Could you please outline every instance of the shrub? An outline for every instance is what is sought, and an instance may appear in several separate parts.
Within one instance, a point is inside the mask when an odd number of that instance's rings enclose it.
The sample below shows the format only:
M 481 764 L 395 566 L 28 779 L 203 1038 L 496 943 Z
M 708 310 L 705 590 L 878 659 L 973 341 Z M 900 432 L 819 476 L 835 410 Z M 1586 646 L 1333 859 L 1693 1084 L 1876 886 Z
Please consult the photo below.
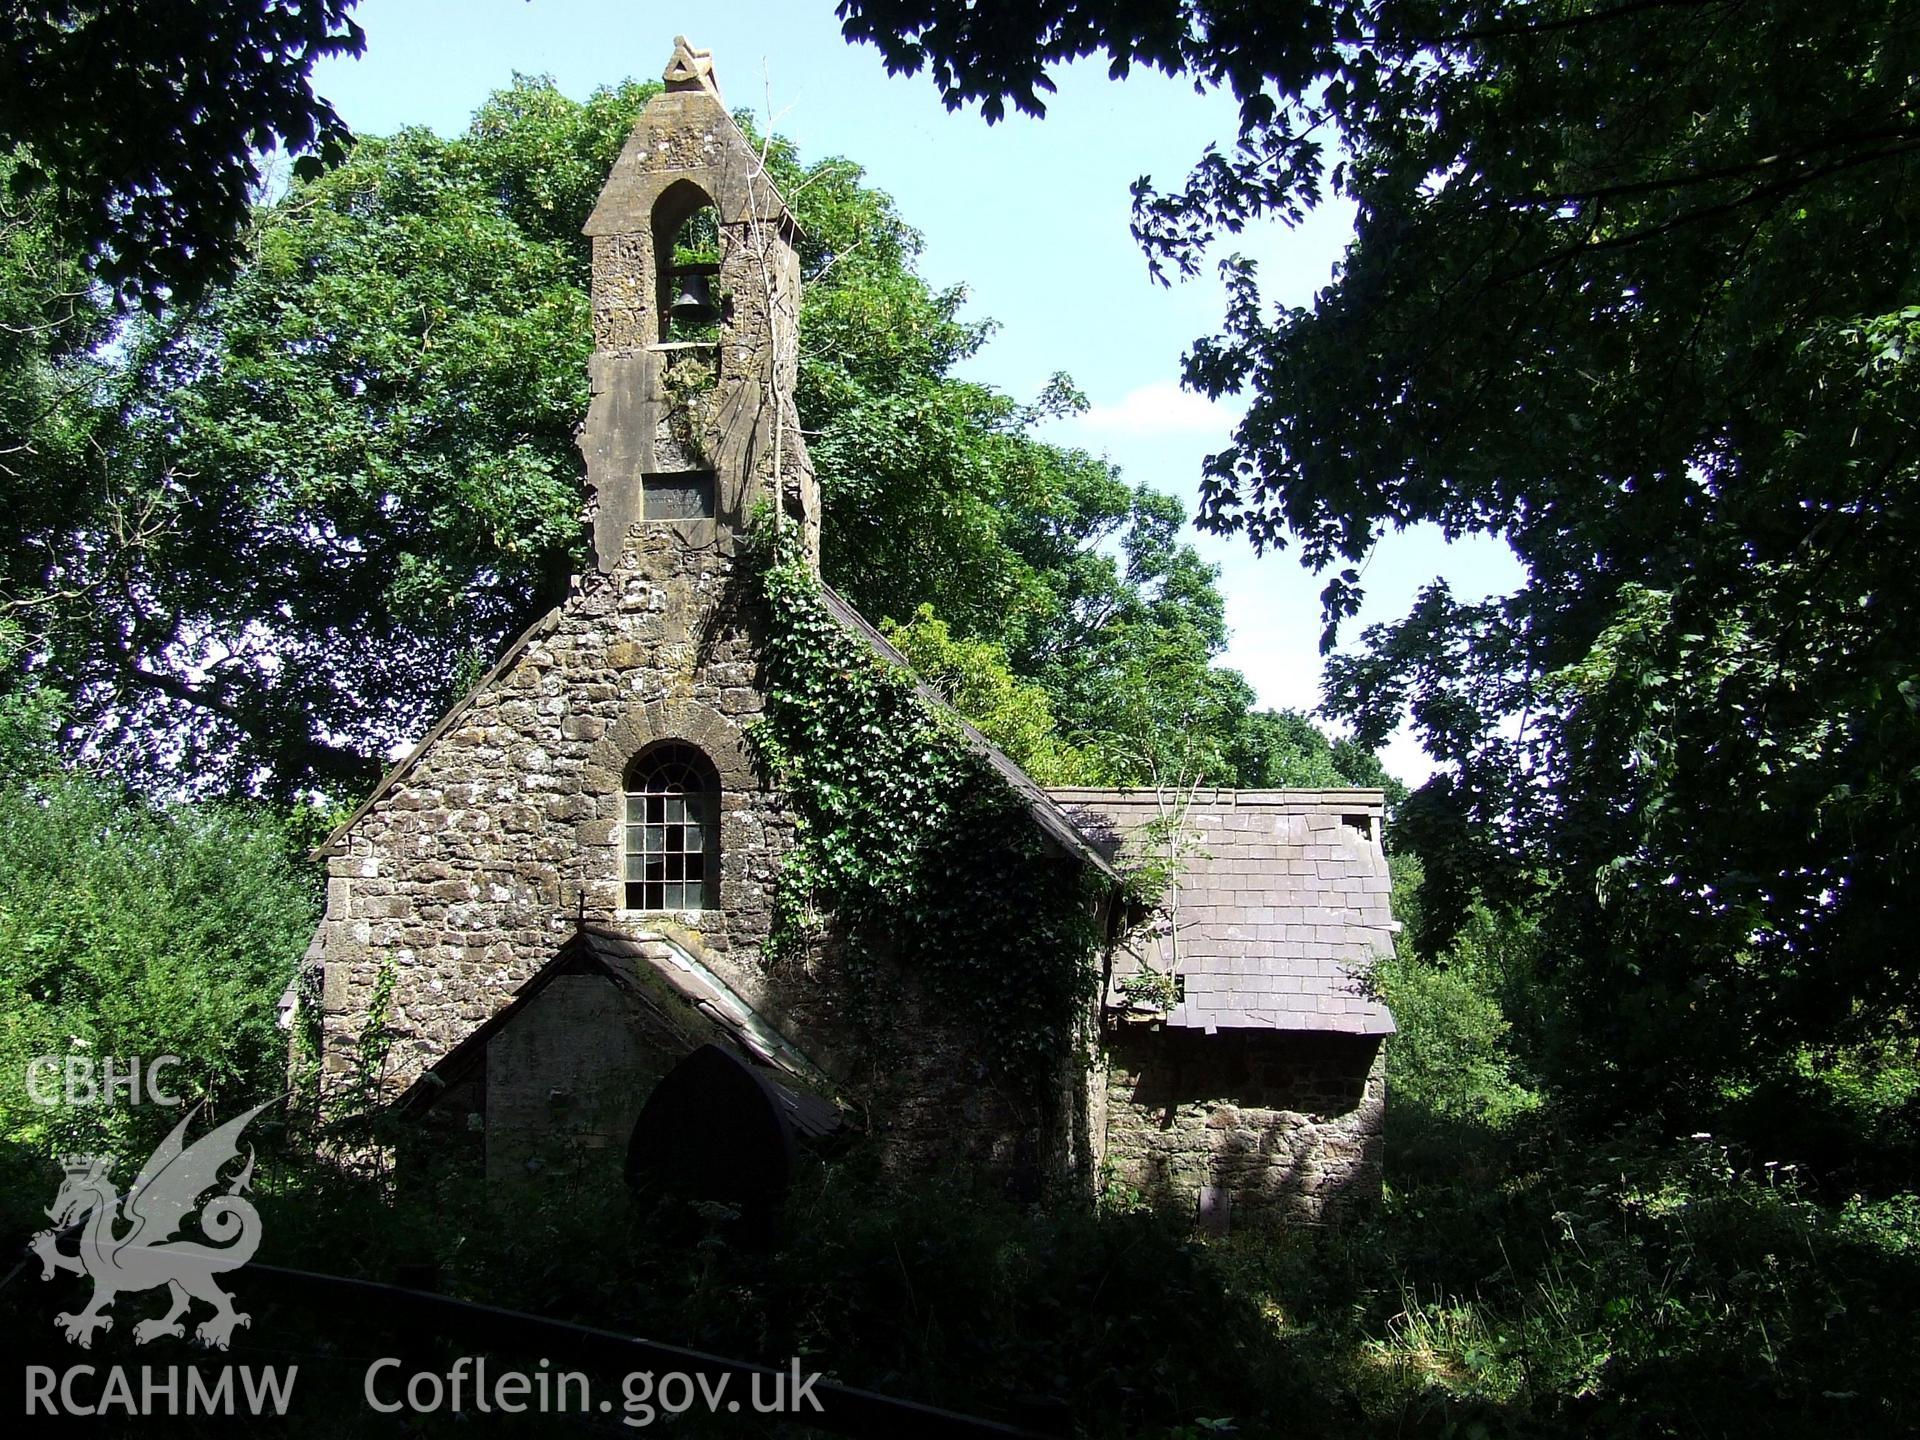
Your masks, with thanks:
M 252 1103 L 286 1086 L 287 1039 L 276 1027 L 276 1002 L 289 980 L 315 920 L 311 886 L 295 869 L 277 822 L 256 809 L 196 804 L 157 805 L 56 765 L 0 784 L 0 1138 L 44 1155 L 75 1148 L 129 1147 L 163 1126 L 154 1106 L 38 1106 L 27 1093 L 27 1064 L 39 1054 L 151 1059 L 170 1054 L 182 1061 L 165 1075 L 166 1087 L 183 1098 Z

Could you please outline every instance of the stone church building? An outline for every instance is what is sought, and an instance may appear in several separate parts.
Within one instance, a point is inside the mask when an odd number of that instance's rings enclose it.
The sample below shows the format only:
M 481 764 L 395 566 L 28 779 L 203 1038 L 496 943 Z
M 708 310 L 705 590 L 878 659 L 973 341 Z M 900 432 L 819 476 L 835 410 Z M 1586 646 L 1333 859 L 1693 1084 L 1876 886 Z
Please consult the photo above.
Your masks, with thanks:
M 322 1076 L 338 1085 L 354 1076 L 372 1022 L 392 1037 L 376 1080 L 382 1094 L 499 1183 L 557 1164 L 617 1177 L 643 1162 L 664 1100 L 732 1087 L 786 1144 L 862 1147 L 896 1172 L 1026 1177 L 1056 1195 L 1116 1181 L 1212 1221 L 1277 1213 L 1316 1221 L 1378 1190 L 1387 1012 L 1364 991 L 1364 970 L 1392 941 L 1377 791 L 1197 792 L 1176 808 L 1155 793 L 1042 789 L 971 729 L 960 728 L 1024 805 L 1050 859 L 1098 877 L 1113 943 L 1080 1046 L 1058 1058 L 1058 1094 L 1038 1113 L 1001 1095 L 966 1028 L 906 978 L 878 1019 L 834 963 L 774 966 L 765 954 L 783 857 L 794 843 L 795 812 L 755 764 L 746 735 L 764 709 L 763 644 L 744 535 L 754 515 L 777 511 L 817 569 L 822 506 L 792 398 L 800 343 L 796 223 L 720 98 L 708 56 L 681 41 L 592 211 L 592 404 L 582 429 L 594 562 L 558 607 L 534 623 L 326 843 L 327 901 L 301 982 L 320 1014 Z M 1121 876 L 1131 859 L 1172 842 L 1179 855 L 1165 904 L 1144 926 L 1123 930 Z M 883 665 L 907 665 L 865 621 L 828 590 L 828 610 Z M 1157 994 L 1128 979 L 1145 968 L 1169 977 Z

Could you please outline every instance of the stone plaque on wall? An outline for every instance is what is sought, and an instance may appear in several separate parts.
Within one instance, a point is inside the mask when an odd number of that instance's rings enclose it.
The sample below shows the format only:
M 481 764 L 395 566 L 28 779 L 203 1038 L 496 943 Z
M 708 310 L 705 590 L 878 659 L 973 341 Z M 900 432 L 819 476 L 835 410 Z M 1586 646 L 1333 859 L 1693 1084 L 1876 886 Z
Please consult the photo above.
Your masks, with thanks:
M 643 478 L 643 519 L 650 520 L 713 519 L 716 513 L 716 488 L 714 471 L 702 470 L 648 475 Z

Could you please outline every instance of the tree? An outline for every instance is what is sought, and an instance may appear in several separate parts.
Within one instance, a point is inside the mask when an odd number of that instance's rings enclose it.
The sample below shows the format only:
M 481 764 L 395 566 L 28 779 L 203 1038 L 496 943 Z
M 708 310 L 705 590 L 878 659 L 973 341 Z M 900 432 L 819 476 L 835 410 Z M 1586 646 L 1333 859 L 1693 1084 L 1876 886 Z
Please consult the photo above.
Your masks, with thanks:
M 1209 0 L 1077 0 L 1037 7 L 916 0 L 845 0 L 847 33 L 879 44 L 894 69 L 929 67 L 950 102 L 1041 111 L 1051 64 L 1103 51 L 1117 74 L 1144 63 L 1237 97 L 1239 134 L 1202 157 L 1183 187 L 1135 186 L 1135 228 L 1156 268 L 1192 273 L 1210 241 L 1265 215 L 1292 219 L 1334 189 L 1357 205 L 1357 232 L 1337 277 L 1309 309 L 1269 309 L 1251 263 L 1229 258 L 1226 324 L 1187 357 L 1189 383 L 1250 398 L 1232 445 L 1207 462 L 1201 520 L 1332 571 L 1324 594 L 1329 642 L 1359 600 L 1359 563 L 1385 529 L 1421 522 L 1505 536 L 1529 578 L 1512 596 L 1465 606 L 1436 584 L 1401 623 L 1369 631 L 1359 654 L 1330 663 L 1328 705 L 1375 741 L 1409 710 L 1445 771 L 1407 804 L 1400 824 L 1426 857 L 1430 906 L 1458 918 L 1474 890 L 1539 899 L 1555 920 L 1548 952 L 1585 1015 L 1571 1060 L 1606 1104 L 1676 1108 L 1799 1047 L 1896 1024 L 1920 997 L 1920 972 L 1898 960 L 1920 843 L 1920 670 L 1916 670 L 1916 326 L 1920 324 L 1917 31 L 1900 8 L 1855 2 L 1818 10 L 1771 0 L 1435 0 L 1414 4 L 1321 0 L 1261 13 Z
M 23 146 L 12 181 L 23 190 L 50 184 L 60 233 L 86 257 L 89 269 L 125 298 L 185 300 L 235 267 L 261 175 L 261 156 L 276 145 L 299 157 L 297 168 L 307 175 L 342 153 L 348 132 L 327 101 L 314 95 L 308 76 L 324 56 L 361 53 L 365 34 L 347 17 L 355 0 L 277 0 L 274 4 L 236 5 L 227 0 L 16 0 L 0 10 L 0 150 Z
M 573 434 L 587 403 L 589 249 L 578 231 L 650 87 L 627 85 L 576 104 L 544 82 L 524 80 L 492 98 L 456 140 L 417 131 L 358 141 L 343 163 L 261 210 L 242 270 L 195 307 L 136 321 L 111 348 L 82 339 L 36 363 L 71 389 L 98 495 L 61 486 L 54 468 L 17 480 L 21 505 L 0 524 L 33 525 L 0 562 L 0 589 L 31 622 L 27 664 L 73 695 L 76 730 L 124 772 L 211 791 L 325 789 L 337 799 L 365 788 L 392 746 L 420 733 L 582 566 L 581 465 Z M 1180 538 L 1181 509 L 1088 455 L 1035 440 L 1030 424 L 1047 410 L 1083 403 L 1063 379 L 1031 406 L 950 373 L 991 329 L 957 319 L 961 293 L 935 294 L 912 269 L 920 238 L 845 160 L 806 164 L 776 140 L 769 160 L 805 231 L 800 402 L 826 501 L 824 572 L 867 615 L 912 625 L 924 606 L 975 656 L 1002 655 L 1011 677 L 1043 688 L 1062 741 L 1128 726 L 1140 746 L 1179 744 L 1198 725 L 1218 753 L 1249 700 L 1244 683 L 1210 666 L 1226 634 L 1214 576 Z M 134 544 L 115 538 L 111 513 L 147 516 Z M 1121 717 L 1110 700 L 1117 676 L 1133 698 Z
M 1253 695 L 1238 676 L 1213 666 L 1228 637 L 1215 574 L 1179 536 L 1186 518 L 1176 498 L 1126 481 L 1106 460 L 1036 440 L 1032 423 L 1086 405 L 1068 377 L 1058 374 L 1031 404 L 953 377 L 952 368 L 984 345 L 994 327 L 957 319 L 965 291 L 931 292 L 910 268 L 921 242 L 846 161 L 829 161 L 794 177 L 815 267 L 833 267 L 804 297 L 800 399 L 824 496 L 823 573 L 867 614 L 909 625 L 925 606 L 960 639 L 1001 651 L 1012 676 L 1041 686 L 1061 735 L 1109 782 L 1144 782 L 1158 757 L 1194 748 L 1196 762 L 1221 784 L 1234 779 L 1222 747 Z
M 1305 712 L 1271 709 L 1248 712 L 1236 729 L 1227 760 L 1239 783 L 1254 788 L 1333 788 L 1350 787 L 1384 789 L 1390 808 L 1397 808 L 1407 795 L 1407 786 L 1387 773 L 1375 752 L 1349 738 L 1331 740 Z
M 92 573 L 119 575 L 119 558 L 139 548 L 151 532 L 153 515 L 127 500 L 108 472 L 104 438 L 114 435 L 119 407 L 109 368 L 94 357 L 114 333 L 111 309 L 59 235 L 48 187 L 21 182 L 18 162 L 0 155 L 0 667 L 12 673 L 28 648 L 28 637 L 44 632 L 60 610 L 88 604 L 88 585 L 75 579 L 61 555 L 83 552 L 93 555 Z
M 963 715 L 1025 771 L 1042 785 L 1096 784 L 1103 774 L 1095 759 L 1061 738 L 1047 691 L 1038 684 L 1017 678 L 1009 667 L 1004 649 L 990 641 L 957 639 L 929 605 L 922 605 L 908 624 L 886 621 L 885 634 L 909 661 L 918 676 L 935 687 Z
M 275 1024 L 275 1002 L 291 978 L 315 919 L 313 881 L 297 872 L 278 823 L 253 807 L 155 805 L 82 768 L 63 764 L 53 740 L 63 702 L 55 693 L 29 687 L 0 698 L 0 1016 L 0 1140 L 50 1156 L 78 1146 L 123 1145 L 158 1134 L 131 1135 L 133 1125 L 169 1127 L 178 1113 L 156 1118 L 155 1106 L 40 1106 L 31 1095 L 30 1061 L 41 1055 L 153 1060 L 176 1055 L 180 1065 L 163 1073 L 167 1090 L 189 1101 L 208 1096 L 224 1104 L 272 1095 L 284 1086 L 288 1043 Z

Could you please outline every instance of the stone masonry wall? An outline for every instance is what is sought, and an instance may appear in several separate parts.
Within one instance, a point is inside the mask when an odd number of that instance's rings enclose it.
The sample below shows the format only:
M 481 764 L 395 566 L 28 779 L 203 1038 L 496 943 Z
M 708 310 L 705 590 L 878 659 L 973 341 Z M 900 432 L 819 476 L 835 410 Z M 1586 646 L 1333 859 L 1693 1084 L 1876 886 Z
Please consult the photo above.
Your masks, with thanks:
M 707 397 L 674 396 L 662 377 L 679 350 L 658 344 L 656 233 L 702 197 L 718 206 L 726 236 L 727 281 L 746 296 L 746 239 L 786 267 L 782 206 L 717 96 L 698 86 L 655 96 L 636 123 L 587 226 L 593 238 L 594 400 L 582 433 L 596 537 L 596 566 L 429 740 L 408 771 L 351 826 L 329 866 L 328 908 L 310 955 L 322 968 L 328 1069 L 344 1070 L 383 969 L 395 974 L 390 1088 L 406 1084 L 492 1013 L 557 949 L 577 913 L 617 927 L 628 923 L 620 874 L 624 766 L 647 743 L 677 739 L 700 747 L 718 770 L 722 791 L 718 908 L 683 917 L 692 939 L 721 978 L 777 1024 L 806 1025 L 792 1005 L 831 1015 L 831 997 L 819 986 L 778 987 L 759 962 L 781 857 L 791 843 L 792 819 L 750 764 L 743 731 L 762 710 L 757 621 L 740 561 L 740 536 L 769 463 L 767 380 L 789 384 L 798 320 L 770 305 L 738 305 L 717 347 L 719 382 Z M 646 520 L 640 498 L 643 475 L 710 463 L 725 502 L 712 520 Z M 694 453 L 655 454 L 656 437 L 681 430 Z M 782 460 L 805 469 L 804 445 L 795 437 Z M 820 1045 L 833 1049 L 831 1024 L 813 1023 Z
M 1113 1176 L 1158 1206 L 1192 1215 L 1202 1186 L 1224 1187 L 1230 1194 L 1233 1224 L 1283 1219 L 1317 1223 L 1335 1220 L 1342 1211 L 1377 1200 L 1380 1191 L 1385 1093 L 1384 1046 L 1378 1038 L 1319 1032 L 1159 1029 L 1122 1026 L 1108 1036 L 1105 1094 L 1105 1161 Z
M 690 1051 L 717 1033 L 682 1033 L 675 1010 L 646 1000 L 643 991 L 592 973 L 554 977 L 488 1044 L 485 1060 L 485 1172 L 490 1182 L 517 1180 L 558 1165 L 609 1178 L 622 1168 L 632 1128 L 655 1084 Z
M 395 971 L 392 1024 L 402 1033 L 392 1052 L 389 1084 L 403 1086 L 465 1036 L 559 948 L 579 911 L 606 924 L 624 921 L 620 860 L 623 769 L 632 755 L 651 741 L 676 738 L 700 746 L 719 770 L 722 787 L 720 909 L 686 917 L 709 959 L 744 996 L 779 1007 L 757 970 L 780 856 L 790 843 L 791 819 L 751 766 L 742 730 L 764 708 L 757 682 L 757 647 L 728 556 L 683 545 L 671 525 L 641 526 L 614 576 L 591 576 L 447 722 L 410 769 L 350 828 L 329 863 L 328 904 L 309 959 L 323 964 L 328 1070 L 344 1070 L 382 968 Z
M 628 522 L 643 515 L 640 475 L 709 466 L 718 474 L 717 508 L 720 527 L 742 527 L 758 505 L 778 490 L 783 511 L 801 524 L 807 553 L 817 561 L 821 502 L 793 397 L 798 372 L 800 273 L 791 220 L 755 153 L 716 96 L 698 90 L 658 95 L 645 108 L 586 226 L 593 245 L 594 397 L 584 437 L 601 569 L 609 569 Z M 727 316 L 720 340 L 711 345 L 664 344 L 657 269 L 679 219 L 701 200 L 714 206 L 721 236 L 718 288 Z M 713 390 L 694 402 L 668 384 L 668 371 L 686 360 L 715 366 Z
M 846 1087 L 888 1163 L 903 1172 L 1065 1163 L 1060 1145 L 999 1096 L 978 1061 L 979 1039 L 891 965 L 866 972 L 885 1000 L 853 996 L 830 937 L 810 963 L 773 970 L 763 958 L 779 866 L 794 837 L 791 810 L 754 769 L 744 733 L 761 711 L 759 616 L 733 554 L 687 544 L 682 524 L 638 523 L 615 575 L 591 575 L 445 723 L 412 764 L 347 831 L 329 860 L 328 905 L 308 958 L 322 973 L 325 1072 L 337 1082 L 350 1074 L 381 973 L 393 973 L 390 1023 L 396 1031 L 384 1087 L 394 1096 L 498 1009 L 568 939 L 577 915 L 630 934 L 659 927 L 659 918 L 626 912 L 621 877 L 623 770 L 633 754 L 660 739 L 696 744 L 717 766 L 721 788 L 719 908 L 671 917 L 675 930 L 723 980 Z
M 728 986 L 845 1086 L 886 1154 L 915 1169 L 1066 1153 L 1038 1119 L 1014 1114 L 983 1076 L 978 1038 L 931 1001 L 913 976 L 899 976 L 885 999 L 852 992 L 830 937 L 810 962 L 776 973 L 763 958 L 781 860 L 794 841 L 793 814 L 751 764 L 745 730 L 764 710 L 762 625 L 741 551 L 742 532 L 762 500 L 777 494 L 817 563 L 818 494 L 794 407 L 800 277 L 791 221 L 752 150 L 688 52 L 676 51 L 667 91 L 642 111 L 586 227 L 593 243 L 593 399 L 583 429 L 595 563 L 564 604 L 532 629 L 333 844 L 325 915 L 308 956 L 321 978 L 325 1074 L 339 1081 L 351 1071 L 382 975 L 393 976 L 386 1092 L 395 1095 L 498 1010 L 565 942 L 577 915 L 632 934 L 660 923 L 622 909 L 623 770 L 648 743 L 671 740 L 697 745 L 716 766 L 722 787 L 718 908 L 672 917 L 687 942 Z M 697 203 L 712 203 L 719 219 L 725 320 L 716 342 L 663 343 L 657 258 Z M 711 468 L 716 480 L 712 519 L 647 518 L 645 477 Z M 636 1063 L 617 1046 L 582 1039 L 614 1067 Z

